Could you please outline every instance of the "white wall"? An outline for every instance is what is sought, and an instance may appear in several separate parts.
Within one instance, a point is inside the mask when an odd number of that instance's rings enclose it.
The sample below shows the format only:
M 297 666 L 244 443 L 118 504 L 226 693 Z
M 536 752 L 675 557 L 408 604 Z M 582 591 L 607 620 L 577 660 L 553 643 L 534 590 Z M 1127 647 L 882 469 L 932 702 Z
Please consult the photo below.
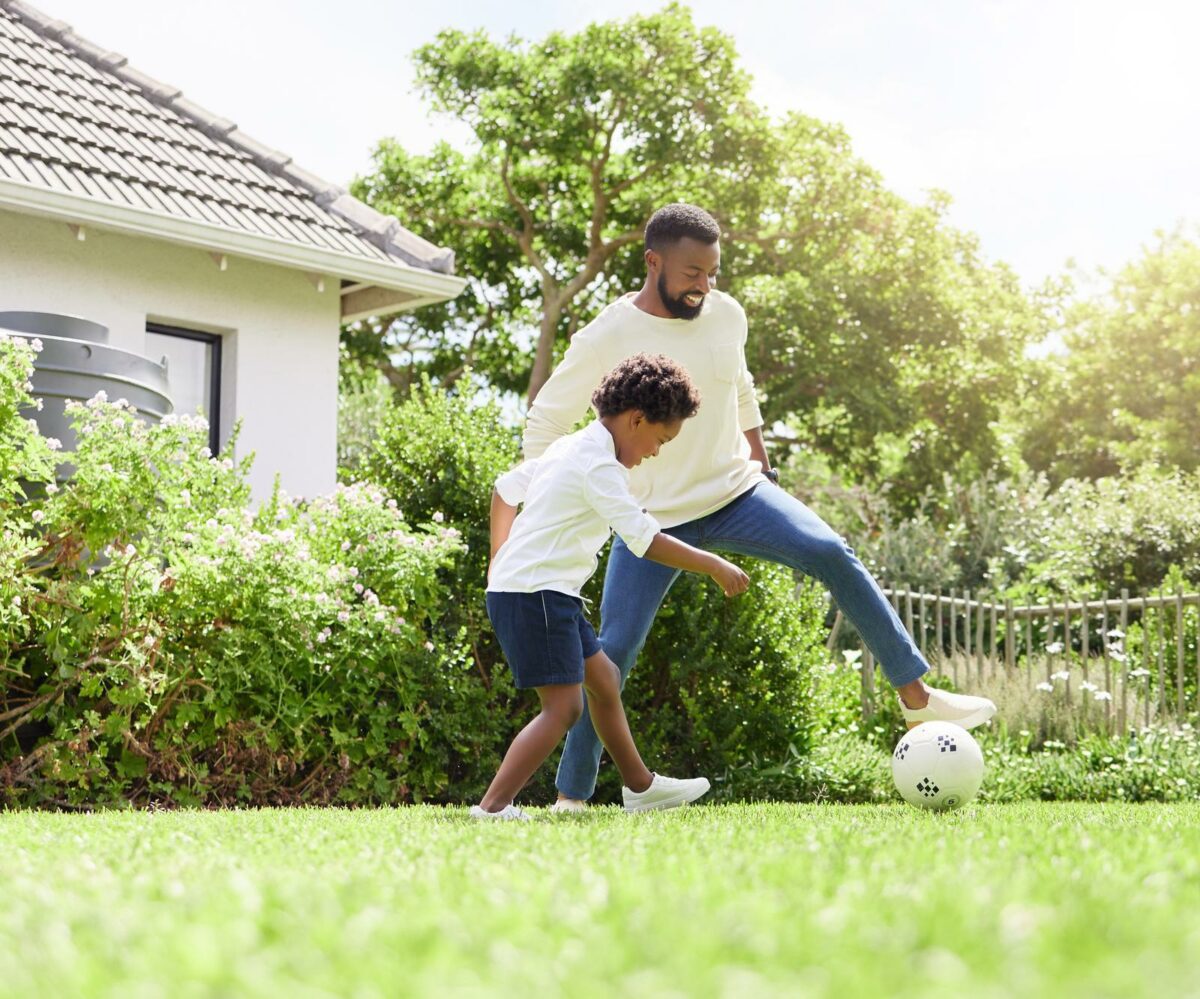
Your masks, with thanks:
M 32 310 L 78 315 L 110 327 L 110 345 L 145 354 L 145 326 L 149 320 L 223 335 L 221 433 L 227 434 L 238 417 L 244 422 L 237 454 L 258 453 L 250 477 L 256 498 L 267 497 L 278 471 L 289 494 L 311 497 L 332 490 L 336 476 L 337 380 L 339 305 L 337 279 L 326 278 L 323 294 L 301 272 L 229 256 L 223 273 L 208 253 L 157 241 L 87 229 L 83 243 L 62 223 L 0 210 L 0 310 Z

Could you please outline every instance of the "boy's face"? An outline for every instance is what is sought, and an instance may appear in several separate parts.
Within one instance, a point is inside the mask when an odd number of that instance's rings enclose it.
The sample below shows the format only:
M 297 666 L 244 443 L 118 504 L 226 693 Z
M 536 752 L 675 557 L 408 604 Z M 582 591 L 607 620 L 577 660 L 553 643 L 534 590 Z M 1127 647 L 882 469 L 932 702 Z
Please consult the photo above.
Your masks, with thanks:
M 644 459 L 656 457 L 661 447 L 675 438 L 682 428 L 683 419 L 667 423 L 655 423 L 648 420 L 640 410 L 630 410 L 618 415 L 614 435 L 618 461 L 628 468 L 637 467 Z

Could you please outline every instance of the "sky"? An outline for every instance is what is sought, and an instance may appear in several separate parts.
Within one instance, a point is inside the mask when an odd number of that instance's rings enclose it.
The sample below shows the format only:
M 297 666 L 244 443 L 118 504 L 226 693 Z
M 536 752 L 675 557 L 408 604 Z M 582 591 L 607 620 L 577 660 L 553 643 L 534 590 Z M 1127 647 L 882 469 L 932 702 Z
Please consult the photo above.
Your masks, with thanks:
M 918 201 L 933 187 L 952 195 L 951 222 L 978 234 L 985 257 L 1009 263 L 1029 287 L 1062 272 L 1070 259 L 1087 273 L 1115 269 L 1136 258 L 1158 231 L 1200 222 L 1200 136 L 1194 104 L 1200 81 L 1194 42 L 1200 35 L 1200 4 L 1162 0 L 1037 0 L 779 2 L 698 0 L 690 5 L 696 20 L 733 36 L 743 66 L 755 79 L 754 96 L 774 113 L 796 110 L 844 125 L 860 155 L 901 195 Z M 494 37 L 532 37 L 653 9 L 643 1 L 609 0 L 603 5 L 566 0 L 499 3 L 465 0 L 447 6 L 364 0 L 103 0 L 33 0 L 42 11 L 71 24 L 79 35 L 128 57 L 131 65 L 175 87 L 206 109 L 235 121 L 251 136 L 292 156 L 304 168 L 340 185 L 369 170 L 371 149 L 385 136 L 421 152 L 441 137 L 463 144 L 468 135 L 451 121 L 432 119 L 413 87 L 412 51 L 445 28 L 482 29 Z

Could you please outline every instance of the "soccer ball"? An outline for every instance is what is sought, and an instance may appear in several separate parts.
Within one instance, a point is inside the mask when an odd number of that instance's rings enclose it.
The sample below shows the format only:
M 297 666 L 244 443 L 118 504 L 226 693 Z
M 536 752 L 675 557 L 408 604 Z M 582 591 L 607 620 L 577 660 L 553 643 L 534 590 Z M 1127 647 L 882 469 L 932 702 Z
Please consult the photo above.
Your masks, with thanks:
M 978 744 L 968 731 L 952 723 L 940 721 L 930 721 L 919 725 L 904 735 L 895 747 L 892 758 L 892 773 L 897 789 L 906 801 L 918 807 L 934 810 L 947 810 L 957 808 L 972 800 L 978 792 L 984 773 L 984 759 Z

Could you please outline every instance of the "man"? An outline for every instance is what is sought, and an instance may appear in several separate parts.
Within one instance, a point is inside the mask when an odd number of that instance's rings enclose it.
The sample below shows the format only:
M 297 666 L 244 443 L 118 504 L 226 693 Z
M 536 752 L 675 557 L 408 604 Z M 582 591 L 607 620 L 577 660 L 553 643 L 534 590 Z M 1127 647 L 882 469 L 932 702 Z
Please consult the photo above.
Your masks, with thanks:
M 567 434 L 586 413 L 591 396 L 604 374 L 625 358 L 643 352 L 663 354 L 685 367 L 701 394 L 700 410 L 663 454 L 631 472 L 632 491 L 666 532 L 697 548 L 755 556 L 799 570 L 822 581 L 879 662 L 898 695 L 909 727 L 926 720 L 948 720 L 969 729 L 991 718 L 996 707 L 987 699 L 932 690 L 920 678 L 930 669 L 877 585 L 848 544 L 801 502 L 777 487 L 778 474 L 770 467 L 752 378 L 744 361 L 748 322 L 738 302 L 714 289 L 720 265 L 719 226 L 706 211 L 688 204 L 671 204 L 654 213 L 644 235 L 647 276 L 641 289 L 614 302 L 573 338 L 566 355 L 531 405 L 524 436 L 524 458 L 536 458 L 556 439 Z M 645 641 L 659 606 L 679 571 L 635 556 L 615 537 L 605 578 L 599 639 L 604 651 L 619 666 L 624 683 Z M 560 795 L 555 810 L 579 811 L 593 794 L 602 748 L 586 713 L 569 733 L 555 781 Z

